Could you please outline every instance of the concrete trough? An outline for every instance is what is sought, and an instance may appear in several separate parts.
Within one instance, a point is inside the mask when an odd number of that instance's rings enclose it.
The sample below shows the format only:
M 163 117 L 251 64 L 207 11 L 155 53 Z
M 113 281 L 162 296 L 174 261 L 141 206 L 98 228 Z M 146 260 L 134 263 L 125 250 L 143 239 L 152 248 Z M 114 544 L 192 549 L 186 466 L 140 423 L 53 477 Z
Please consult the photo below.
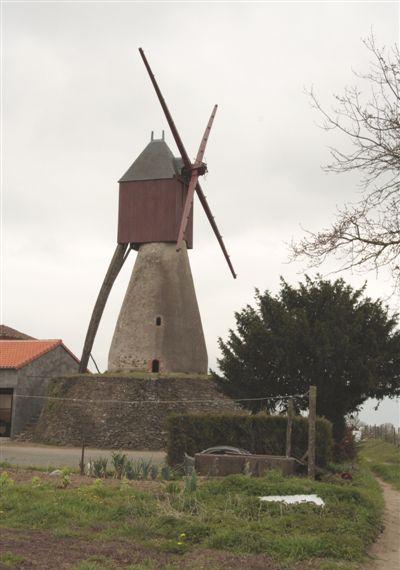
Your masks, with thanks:
M 280 471 L 284 475 L 292 475 L 296 472 L 297 464 L 295 459 L 282 456 L 262 455 L 233 455 L 203 454 L 199 453 L 195 455 L 195 469 L 198 475 L 209 476 L 225 476 L 233 474 L 242 474 L 246 473 L 255 476 L 261 476 L 267 471 L 272 469 Z

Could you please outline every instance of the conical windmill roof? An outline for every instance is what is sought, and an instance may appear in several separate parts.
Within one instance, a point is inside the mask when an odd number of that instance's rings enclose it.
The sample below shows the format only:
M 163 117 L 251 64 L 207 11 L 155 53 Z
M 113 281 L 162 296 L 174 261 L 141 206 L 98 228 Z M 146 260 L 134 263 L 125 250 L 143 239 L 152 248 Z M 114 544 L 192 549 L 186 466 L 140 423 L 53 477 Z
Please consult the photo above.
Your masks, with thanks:
M 169 179 L 173 178 L 181 172 L 183 162 L 181 158 L 175 158 L 171 150 L 163 139 L 157 139 L 150 142 L 118 182 L 122 182 L 146 180 Z

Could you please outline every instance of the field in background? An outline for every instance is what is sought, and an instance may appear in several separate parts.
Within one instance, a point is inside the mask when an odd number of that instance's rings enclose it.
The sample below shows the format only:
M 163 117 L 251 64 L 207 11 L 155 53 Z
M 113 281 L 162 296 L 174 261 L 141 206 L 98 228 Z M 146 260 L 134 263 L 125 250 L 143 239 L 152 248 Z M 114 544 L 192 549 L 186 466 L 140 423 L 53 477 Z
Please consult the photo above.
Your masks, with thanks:
M 364 440 L 360 447 L 359 456 L 362 461 L 378 476 L 389 483 L 398 490 L 400 490 L 400 449 L 394 445 L 385 441 L 378 439 Z

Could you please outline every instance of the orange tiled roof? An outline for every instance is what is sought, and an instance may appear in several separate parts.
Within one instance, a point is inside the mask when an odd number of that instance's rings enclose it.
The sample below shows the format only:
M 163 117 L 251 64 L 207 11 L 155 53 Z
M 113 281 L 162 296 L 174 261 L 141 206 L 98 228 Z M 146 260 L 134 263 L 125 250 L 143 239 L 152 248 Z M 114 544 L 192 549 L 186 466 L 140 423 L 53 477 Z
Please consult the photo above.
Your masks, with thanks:
M 77 361 L 76 357 L 65 347 L 60 339 L 55 339 L 53 340 L 0 340 L 0 368 L 15 369 L 19 369 L 37 359 L 48 352 L 61 345 Z

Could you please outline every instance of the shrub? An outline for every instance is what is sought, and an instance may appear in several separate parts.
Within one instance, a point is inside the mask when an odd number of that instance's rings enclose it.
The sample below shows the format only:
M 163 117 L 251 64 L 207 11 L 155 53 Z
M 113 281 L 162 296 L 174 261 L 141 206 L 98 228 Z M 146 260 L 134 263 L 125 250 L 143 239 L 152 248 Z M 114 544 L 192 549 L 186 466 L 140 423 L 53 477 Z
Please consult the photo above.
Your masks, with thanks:
M 285 455 L 285 449 L 287 420 L 286 416 L 272 416 L 264 414 L 252 415 L 226 414 L 171 414 L 167 420 L 167 442 L 168 462 L 171 466 L 183 463 L 185 453 L 192 455 L 209 447 L 219 445 L 228 445 L 243 448 L 253 453 L 272 455 Z M 331 423 L 325 419 L 318 418 L 316 424 L 316 460 L 318 465 L 323 466 L 330 460 L 332 444 L 332 430 Z M 292 439 L 292 455 L 300 459 L 307 450 L 308 442 L 308 418 L 296 417 L 293 422 Z
M 356 455 L 356 447 L 355 440 L 352 427 L 347 426 L 343 437 L 340 442 L 334 444 L 333 449 L 333 457 L 334 461 L 339 463 L 355 459 Z

